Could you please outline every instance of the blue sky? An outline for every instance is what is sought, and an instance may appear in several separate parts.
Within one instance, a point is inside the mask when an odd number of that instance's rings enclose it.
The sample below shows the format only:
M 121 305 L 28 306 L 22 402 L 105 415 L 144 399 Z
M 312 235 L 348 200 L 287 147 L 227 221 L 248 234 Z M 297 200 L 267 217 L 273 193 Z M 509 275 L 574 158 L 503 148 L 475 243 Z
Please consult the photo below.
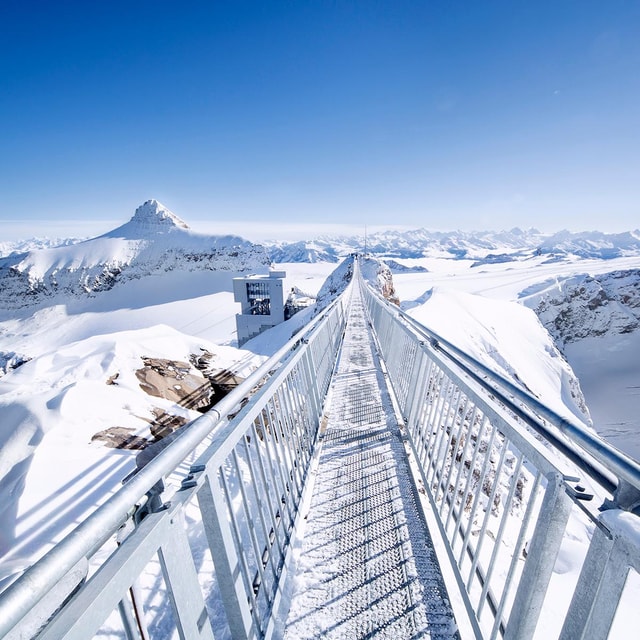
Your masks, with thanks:
M 221 1 L 37 2 L 5 0 L 0 5 L 0 202 L 1 240 L 50 233 L 88 235 L 104 231 L 128 219 L 143 200 L 156 197 L 197 230 L 235 229 L 241 235 L 286 236 L 286 228 L 393 225 L 434 229 L 497 229 L 536 226 L 543 230 L 626 230 L 640 227 L 640 0 L 468 1 Z

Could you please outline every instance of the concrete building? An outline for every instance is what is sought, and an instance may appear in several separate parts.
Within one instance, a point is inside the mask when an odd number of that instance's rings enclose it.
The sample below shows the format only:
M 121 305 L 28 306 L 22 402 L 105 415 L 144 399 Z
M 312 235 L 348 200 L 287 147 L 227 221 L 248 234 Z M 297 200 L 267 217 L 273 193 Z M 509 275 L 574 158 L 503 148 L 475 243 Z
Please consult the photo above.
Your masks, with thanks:
M 271 270 L 268 275 L 251 275 L 244 277 L 233 278 L 234 301 L 241 303 L 241 313 L 236 315 L 238 345 L 241 346 L 251 338 L 285 320 L 285 305 L 283 289 L 283 281 L 286 275 L 285 271 Z

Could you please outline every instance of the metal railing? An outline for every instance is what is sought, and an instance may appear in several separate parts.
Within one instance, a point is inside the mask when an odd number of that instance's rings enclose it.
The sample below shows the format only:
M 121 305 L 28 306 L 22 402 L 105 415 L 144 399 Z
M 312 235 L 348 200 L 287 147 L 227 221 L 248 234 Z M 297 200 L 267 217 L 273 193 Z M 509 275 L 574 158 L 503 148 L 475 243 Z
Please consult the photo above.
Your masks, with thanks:
M 606 639 L 630 570 L 640 572 L 640 518 L 619 507 L 637 508 L 640 495 L 640 466 L 584 428 L 557 415 L 517 386 L 500 377 L 419 324 L 360 282 L 380 351 L 404 421 L 416 466 L 444 545 L 476 637 L 522 639 L 534 638 L 543 606 L 556 610 L 558 603 L 548 603 L 549 586 L 561 543 L 568 537 L 567 527 L 571 514 L 589 518 L 594 532 L 580 577 L 549 630 L 538 634 L 546 637 Z M 585 507 L 591 496 L 575 475 L 577 466 L 584 481 L 588 480 L 612 495 L 603 514 Z
M 316 441 L 324 401 L 344 331 L 350 287 L 337 300 L 209 412 L 186 427 L 103 505 L 0 595 L 0 637 L 52 639 L 90 638 L 96 634 L 128 638 L 169 637 L 176 632 L 181 639 L 213 638 L 212 618 L 226 626 L 232 637 L 263 637 L 269 634 L 289 562 L 291 539 L 298 522 L 298 511 Z M 162 492 L 165 477 L 185 469 L 181 485 L 169 499 Z M 193 465 L 184 462 L 198 447 L 202 452 Z M 222 601 L 224 614 L 215 610 Z M 154 587 L 144 591 L 150 579 Z

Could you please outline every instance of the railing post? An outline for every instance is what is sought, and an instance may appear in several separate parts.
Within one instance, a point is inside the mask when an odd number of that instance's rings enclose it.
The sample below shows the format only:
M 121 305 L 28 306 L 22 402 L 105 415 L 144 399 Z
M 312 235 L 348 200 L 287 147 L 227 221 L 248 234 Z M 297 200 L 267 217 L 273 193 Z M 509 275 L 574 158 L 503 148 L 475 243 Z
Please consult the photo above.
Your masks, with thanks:
M 253 637 L 252 617 L 243 580 L 242 569 L 234 542 L 225 504 L 221 497 L 223 492 L 220 487 L 214 485 L 212 475 L 217 478 L 217 470 L 210 470 L 206 476 L 206 480 L 198 491 L 197 495 L 205 532 L 212 556 L 220 592 L 232 639 L 237 640 Z
M 418 349 L 416 353 L 411 374 L 406 404 L 401 409 L 404 419 L 410 431 L 415 421 L 415 415 L 419 406 L 421 406 L 422 398 L 421 392 L 424 386 L 425 373 L 427 368 L 428 359 L 422 350 Z
M 322 412 L 322 400 L 320 396 L 320 391 L 317 382 L 317 376 L 314 375 L 315 367 L 313 360 L 313 354 L 308 345 L 305 345 L 305 351 L 301 360 L 303 369 L 303 376 L 307 385 L 306 396 L 312 401 L 312 409 L 315 423 L 319 422 Z
M 637 517 L 621 510 L 610 510 L 603 513 L 599 519 L 599 525 L 595 529 L 569 609 L 560 636 L 560 640 L 603 640 L 607 638 L 622 594 L 630 567 L 640 568 L 640 543 L 638 532 Z
M 550 474 L 547 478 L 547 484 L 539 515 L 529 548 L 527 558 L 506 629 L 505 640 L 528 640 L 533 637 L 555 563 L 573 504 L 572 500 L 566 492 L 564 478 L 559 474 Z
M 162 543 L 159 550 L 159 557 L 167 582 L 169 595 L 173 603 L 179 635 L 182 640 L 213 640 L 213 633 L 201 590 L 199 586 L 197 573 L 189 547 L 188 537 L 183 524 L 183 511 L 175 513 L 171 518 L 169 534 Z

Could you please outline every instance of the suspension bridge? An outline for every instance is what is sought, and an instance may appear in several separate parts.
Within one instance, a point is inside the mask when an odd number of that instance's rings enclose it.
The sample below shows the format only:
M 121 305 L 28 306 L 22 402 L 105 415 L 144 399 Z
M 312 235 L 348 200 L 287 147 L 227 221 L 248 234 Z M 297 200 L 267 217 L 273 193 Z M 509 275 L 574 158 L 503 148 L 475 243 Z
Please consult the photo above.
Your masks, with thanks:
M 615 633 L 618 610 L 625 604 L 629 576 L 640 572 L 640 466 L 580 425 L 556 415 L 515 383 L 499 377 L 389 304 L 364 282 L 355 259 L 352 280 L 343 293 L 243 383 L 144 462 L 119 491 L 0 594 L 0 638 L 138 638 L 452 638 L 606 638 Z M 578 580 L 558 585 L 554 568 L 562 545 L 573 539 L 569 524 L 577 518 L 592 532 Z

